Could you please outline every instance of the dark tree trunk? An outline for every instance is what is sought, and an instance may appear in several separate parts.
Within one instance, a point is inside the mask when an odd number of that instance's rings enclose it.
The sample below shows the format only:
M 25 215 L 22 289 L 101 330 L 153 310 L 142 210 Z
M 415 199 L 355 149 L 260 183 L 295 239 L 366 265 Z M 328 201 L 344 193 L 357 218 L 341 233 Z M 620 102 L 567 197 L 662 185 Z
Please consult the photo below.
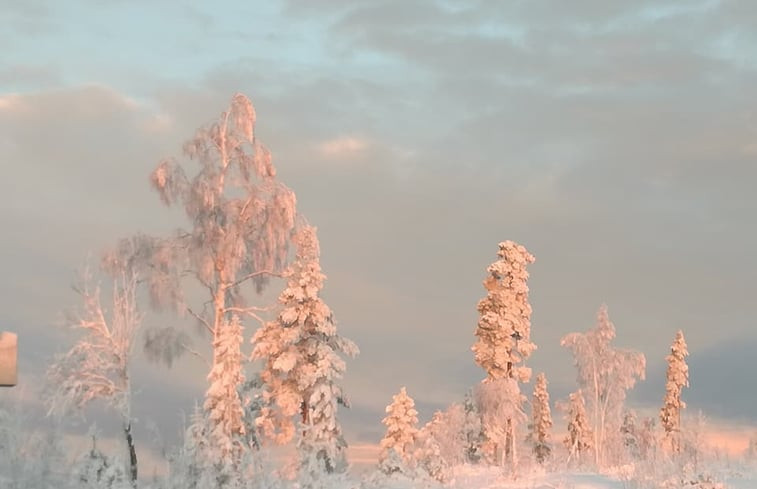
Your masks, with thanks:
M 130 423 L 124 424 L 124 433 L 129 453 L 129 471 L 130 481 L 133 488 L 137 488 L 138 468 L 138 461 L 131 431 L 131 427 Z

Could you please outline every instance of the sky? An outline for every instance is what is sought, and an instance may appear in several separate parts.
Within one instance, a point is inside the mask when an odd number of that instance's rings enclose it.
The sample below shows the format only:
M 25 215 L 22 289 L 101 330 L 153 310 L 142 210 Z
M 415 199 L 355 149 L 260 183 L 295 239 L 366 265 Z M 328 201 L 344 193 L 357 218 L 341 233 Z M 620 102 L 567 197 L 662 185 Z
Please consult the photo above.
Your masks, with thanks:
M 326 285 L 323 296 L 333 310 L 341 333 L 359 343 L 362 355 L 349 362 L 345 385 L 354 407 L 342 415 L 348 442 L 358 445 L 378 442 L 384 407 L 403 385 L 416 400 L 423 420 L 461 397 L 484 376 L 470 352 L 486 266 L 496 259 L 497 243 L 508 239 L 523 244 L 537 259 L 531 267 L 532 340 L 539 346 L 527 364 L 548 377 L 553 400 L 563 398 L 576 387 L 571 357 L 559 344 L 561 336 L 593 326 L 597 309 L 605 302 L 618 332 L 617 345 L 642 351 L 648 357 L 647 379 L 630 394 L 630 404 L 653 414 L 664 393 L 664 358 L 678 328 L 689 342 L 692 387 L 684 395 L 692 412 L 701 409 L 716 423 L 757 426 L 757 391 L 753 375 L 757 338 L 753 316 L 757 197 L 757 3 L 745 1 L 563 1 L 302 0 L 226 2 L 50 0 L 0 0 L 0 230 L 0 328 L 19 334 L 19 380 L 34 392 L 52 355 L 70 345 L 73 337 L 62 328 L 63 311 L 78 304 L 70 286 L 81 266 L 119 238 L 139 232 L 164 235 L 185 224 L 180 212 L 163 207 L 148 183 L 148 174 L 162 158 L 181 155 L 181 145 L 197 128 L 216 119 L 237 91 L 250 96 L 257 110 L 257 135 L 271 149 L 280 179 L 297 193 L 299 211 L 319 230 Z M 178 434 L 181 409 L 189 413 L 206 386 L 204 365 L 187 358 L 170 370 L 139 359 L 136 371 L 137 435 L 146 438 L 153 424 L 167 440 Z M 150 316 L 152 324 L 181 324 L 180 317 Z

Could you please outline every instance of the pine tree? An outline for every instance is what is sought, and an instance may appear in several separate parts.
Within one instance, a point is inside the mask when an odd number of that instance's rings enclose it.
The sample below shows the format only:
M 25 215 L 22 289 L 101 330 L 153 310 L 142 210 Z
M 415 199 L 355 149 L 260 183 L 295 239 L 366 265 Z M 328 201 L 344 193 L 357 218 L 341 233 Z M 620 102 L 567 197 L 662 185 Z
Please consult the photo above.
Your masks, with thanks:
M 489 275 L 483 283 L 488 295 L 478 303 L 479 319 L 475 334 L 478 338 L 472 349 L 475 355 L 475 361 L 488 373 L 484 382 L 491 382 L 501 379 L 514 379 L 520 382 L 528 382 L 531 373 L 530 369 L 524 366 L 522 362 L 537 348 L 530 340 L 530 320 L 532 311 L 528 299 L 528 290 L 527 282 L 529 275 L 525 267 L 534 262 L 534 258 L 523 246 L 511 241 L 506 241 L 499 244 L 498 259 L 487 268 Z M 504 424 L 504 428 L 488 429 L 489 433 L 503 431 L 502 440 L 488 440 L 494 444 L 495 452 L 504 449 L 501 459 L 508 460 L 515 466 L 514 452 L 515 432 L 514 419 L 509 417 L 497 421 Z
M 684 337 L 683 332 L 679 330 L 671 347 L 671 352 L 667 357 L 667 375 L 666 392 L 660 414 L 661 423 L 665 433 L 666 445 L 675 453 L 679 453 L 681 448 L 680 440 L 681 420 L 681 410 L 687 406 L 681 399 L 682 388 L 689 386 L 688 369 L 685 358 L 688 354 L 687 347 Z
M 241 346 L 243 339 L 243 329 L 238 315 L 233 315 L 230 322 L 223 325 L 214 341 L 213 347 L 218 357 L 209 375 L 210 386 L 205 397 L 204 408 L 208 414 L 208 419 L 212 428 L 210 434 L 213 445 L 217 450 L 220 460 L 228 460 L 233 468 L 237 466 L 241 460 L 244 447 L 245 426 L 243 421 L 244 411 L 238 389 L 244 382 L 244 374 L 242 368 Z
M 402 472 L 407 473 L 414 465 L 413 452 L 418 433 L 417 425 L 418 420 L 413 399 L 406 393 L 406 388 L 402 387 L 399 393 L 393 397 L 392 403 L 385 408 L 386 416 L 381 422 L 386 426 L 386 434 L 380 442 L 379 468 L 385 473 Z M 401 465 L 397 465 L 398 460 Z
M 544 373 L 541 373 L 537 376 L 532 399 L 532 423 L 530 427 L 531 431 L 529 436 L 530 440 L 533 445 L 533 451 L 538 463 L 543 464 L 549 457 L 551 453 L 551 429 L 553 424 L 549 402 L 549 394 L 547 390 L 547 380 Z
M 296 261 L 290 271 L 287 286 L 278 298 L 282 308 L 276 319 L 269 322 L 254 335 L 252 358 L 264 361 L 261 377 L 266 389 L 263 397 L 270 401 L 261 411 L 258 423 L 265 435 L 285 444 L 293 437 L 295 430 L 293 417 L 299 416 L 300 434 L 297 445 L 305 468 L 321 467 L 316 472 L 333 473 L 346 469 L 344 453 L 346 447 L 337 418 L 337 404 L 347 405 L 346 400 L 339 383 L 347 366 L 340 355 L 355 356 L 359 350 L 354 343 L 338 334 L 331 310 L 319 296 L 325 279 L 319 264 L 319 247 L 315 228 L 303 225 L 295 238 L 297 249 Z
M 628 391 L 635 385 L 636 381 L 644 379 L 646 362 L 643 353 L 635 351 L 616 348 L 610 343 L 616 336 L 615 327 L 609 318 L 606 305 L 602 305 L 597 314 L 596 326 L 585 333 L 570 333 L 562 338 L 561 345 L 570 349 L 573 354 L 578 373 L 579 386 L 587 396 L 586 400 L 589 408 L 594 439 L 593 444 L 596 465 L 601 466 L 605 463 L 606 453 L 610 450 L 617 454 L 622 444 L 620 430 L 625 399 Z
M 582 391 L 578 391 L 570 394 L 566 418 L 567 422 L 567 434 L 564 440 L 564 444 L 569 451 L 569 461 L 574 455 L 581 461 L 583 461 L 584 456 L 588 451 L 592 449 L 593 435 L 586 413 L 585 402 Z

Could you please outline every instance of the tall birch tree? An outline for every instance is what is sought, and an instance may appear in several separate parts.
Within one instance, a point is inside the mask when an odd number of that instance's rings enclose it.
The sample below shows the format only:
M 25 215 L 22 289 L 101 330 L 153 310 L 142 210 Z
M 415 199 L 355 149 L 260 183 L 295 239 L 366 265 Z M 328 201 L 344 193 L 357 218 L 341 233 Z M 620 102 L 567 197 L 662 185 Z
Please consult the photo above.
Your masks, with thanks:
M 622 423 L 623 407 L 627 392 L 635 385 L 636 381 L 644 379 L 646 362 L 643 353 L 631 350 L 617 348 L 610 344 L 616 334 L 615 327 L 608 317 L 607 305 L 602 305 L 597 314 L 596 326 L 584 333 L 570 333 L 562 338 L 561 345 L 571 350 L 578 373 L 578 381 L 582 391 L 588 394 L 587 402 L 589 409 L 594 437 L 595 464 L 603 466 L 609 444 L 620 451 L 620 427 Z
M 181 206 L 189 224 L 168 237 L 139 235 L 122 241 L 106 258 L 106 263 L 116 263 L 124 259 L 122 249 L 136 247 L 138 253 L 131 261 L 143 270 L 152 304 L 157 309 L 172 308 L 183 316 L 190 316 L 200 328 L 207 332 L 212 353 L 209 369 L 214 372 L 223 361 L 223 344 L 219 338 L 234 313 L 243 321 L 252 319 L 262 324 L 267 308 L 248 304 L 248 283 L 260 293 L 270 278 L 280 274 L 286 265 L 290 239 L 296 223 L 296 200 L 293 192 L 277 180 L 270 152 L 255 135 L 256 116 L 252 103 L 245 95 L 237 94 L 217 121 L 199 129 L 183 147 L 186 160 L 182 163 L 172 158 L 161 161 L 149 177 L 152 185 L 166 206 Z M 150 346 L 153 353 L 162 353 L 169 362 L 172 355 L 187 351 L 185 337 L 166 328 L 152 334 Z M 235 418 L 212 421 L 227 427 L 239 426 L 239 410 L 230 410 L 226 414 Z M 228 405 L 238 403 L 238 392 L 227 388 Z M 198 291 L 205 294 L 199 306 L 186 300 Z

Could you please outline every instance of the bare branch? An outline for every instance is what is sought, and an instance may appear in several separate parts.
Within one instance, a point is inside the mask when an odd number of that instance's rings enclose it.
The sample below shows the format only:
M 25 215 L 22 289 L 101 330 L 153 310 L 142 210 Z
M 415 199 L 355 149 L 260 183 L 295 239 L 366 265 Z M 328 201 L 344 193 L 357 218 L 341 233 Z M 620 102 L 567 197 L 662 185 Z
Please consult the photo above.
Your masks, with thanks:
M 212 327 L 206 319 L 200 315 L 194 312 L 191 308 L 187 307 L 187 312 L 188 310 L 189 314 L 196 318 L 212 335 L 214 332 Z
M 211 368 L 211 364 L 205 356 L 190 347 L 186 344 L 184 343 L 180 343 L 180 346 L 186 350 L 186 352 L 198 358 L 205 363 L 205 365 L 209 368 Z
M 261 326 L 266 324 L 266 321 L 257 314 L 256 315 L 256 310 L 261 308 L 253 308 L 255 307 L 248 308 L 232 307 L 225 308 L 225 312 L 233 312 L 238 314 L 242 314 L 246 316 L 254 319 L 258 321 L 261 325 Z
M 285 278 L 285 275 L 281 273 L 277 273 L 270 270 L 262 270 L 264 271 L 259 271 L 251 273 L 234 282 L 229 285 L 229 289 L 235 287 L 251 279 L 265 275 L 280 278 Z

